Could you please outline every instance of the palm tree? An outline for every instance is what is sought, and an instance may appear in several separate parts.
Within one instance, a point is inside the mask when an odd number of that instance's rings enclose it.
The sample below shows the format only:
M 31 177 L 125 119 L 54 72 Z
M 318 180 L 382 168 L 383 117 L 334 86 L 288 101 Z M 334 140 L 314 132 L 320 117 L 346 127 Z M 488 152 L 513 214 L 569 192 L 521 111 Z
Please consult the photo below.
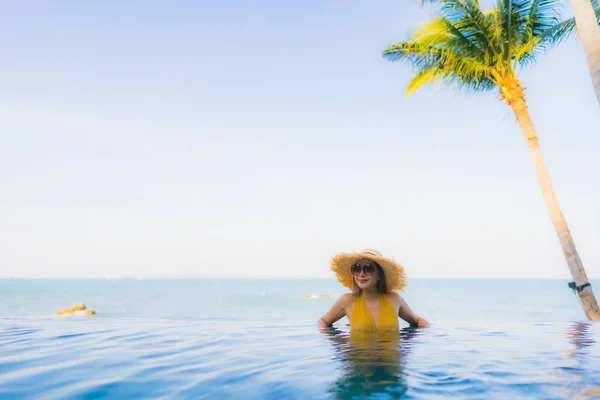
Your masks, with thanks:
M 587 317 L 592 320 L 600 320 L 600 310 L 564 217 L 558 203 L 546 165 L 542 155 L 537 134 L 529 114 L 525 96 L 525 87 L 517 75 L 518 68 L 532 63 L 545 51 L 568 35 L 572 21 L 561 22 L 557 13 L 557 0 L 498 0 L 491 11 L 482 11 L 477 0 L 431 0 L 439 5 L 435 17 L 412 33 L 408 40 L 397 43 L 384 50 L 384 57 L 392 61 L 404 61 L 415 68 L 415 75 L 408 85 L 407 94 L 411 95 L 422 86 L 439 81 L 456 85 L 461 89 L 479 92 L 496 90 L 513 111 L 526 139 L 544 199 L 575 283 L 571 286 L 576 289 Z
M 591 76 L 597 98 L 600 105 L 600 28 L 599 24 L 600 14 L 600 5 L 598 1 L 594 1 L 594 7 L 590 0 L 571 0 L 578 32 L 581 38 L 588 62 Z
M 574 12 L 574 18 L 565 21 L 560 26 L 561 32 L 554 36 L 558 38 L 567 38 L 577 27 L 577 31 L 582 41 L 584 49 L 587 59 L 594 88 L 599 103 L 600 105 L 600 4 L 600 0 L 571 0 L 572 5 Z M 438 0 L 421 0 L 421 5 L 427 4 L 444 3 Z M 536 3 L 550 3 L 546 1 Z M 477 4 L 477 1 L 472 2 Z

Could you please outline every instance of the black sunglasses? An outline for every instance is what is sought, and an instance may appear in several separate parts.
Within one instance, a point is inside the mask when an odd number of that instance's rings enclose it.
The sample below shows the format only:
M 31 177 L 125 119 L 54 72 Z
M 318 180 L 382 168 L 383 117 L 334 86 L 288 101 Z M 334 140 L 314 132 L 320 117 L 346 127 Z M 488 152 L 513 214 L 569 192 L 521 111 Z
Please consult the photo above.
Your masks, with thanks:
M 353 275 L 358 275 L 361 273 L 361 269 L 363 271 L 365 275 L 372 275 L 375 271 L 375 266 L 370 264 L 366 264 L 362 267 L 358 265 L 354 264 L 351 268 L 351 271 Z

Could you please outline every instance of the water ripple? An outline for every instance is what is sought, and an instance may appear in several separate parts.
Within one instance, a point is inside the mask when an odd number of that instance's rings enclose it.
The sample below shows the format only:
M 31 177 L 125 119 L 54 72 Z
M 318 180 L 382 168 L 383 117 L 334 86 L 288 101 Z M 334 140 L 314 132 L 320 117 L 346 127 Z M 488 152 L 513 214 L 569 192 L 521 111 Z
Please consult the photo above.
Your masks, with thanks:
M 319 331 L 311 324 L 245 322 L 233 320 L 126 320 L 100 319 L 68 322 L 52 319 L 0 320 L 0 399 L 44 398 L 77 399 L 115 398 L 266 399 L 437 398 L 528 398 L 537 399 L 582 398 L 599 393 L 600 381 L 600 325 L 587 323 L 496 326 L 469 326 L 451 325 L 423 330 L 403 330 L 401 341 L 379 341 L 369 345 L 353 342 L 345 330 Z

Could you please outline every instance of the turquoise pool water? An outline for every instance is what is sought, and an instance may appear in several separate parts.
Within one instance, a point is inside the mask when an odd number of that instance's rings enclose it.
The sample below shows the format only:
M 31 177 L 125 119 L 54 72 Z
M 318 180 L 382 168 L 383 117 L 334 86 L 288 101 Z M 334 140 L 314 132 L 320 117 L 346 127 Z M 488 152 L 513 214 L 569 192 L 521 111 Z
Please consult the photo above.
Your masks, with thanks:
M 522 281 L 414 280 L 405 295 L 413 309 L 433 322 L 431 329 L 409 330 L 404 324 L 400 341 L 358 343 L 350 340 L 344 320 L 324 333 L 316 329 L 315 321 L 336 299 L 303 299 L 304 294 L 343 293 L 332 280 L 195 280 L 48 281 L 0 280 L 0 398 L 5 399 L 129 399 L 133 398 L 234 399 L 307 399 L 397 398 L 534 399 L 593 398 L 600 395 L 600 324 L 586 322 L 576 298 L 563 281 Z M 56 310 L 81 301 L 98 311 L 97 317 L 56 318 Z

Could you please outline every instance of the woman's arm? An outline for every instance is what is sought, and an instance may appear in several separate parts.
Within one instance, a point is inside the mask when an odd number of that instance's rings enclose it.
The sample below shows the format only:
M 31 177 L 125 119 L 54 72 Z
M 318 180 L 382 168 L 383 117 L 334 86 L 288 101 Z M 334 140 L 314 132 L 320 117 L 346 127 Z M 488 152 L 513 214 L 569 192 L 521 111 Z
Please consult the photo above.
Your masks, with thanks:
M 399 302 L 399 307 L 398 316 L 408 323 L 412 326 L 423 328 L 429 327 L 430 325 L 428 321 L 421 317 L 420 317 L 414 313 L 406 301 L 398 294 Z
M 328 312 L 321 317 L 317 323 L 318 327 L 323 328 L 328 327 L 342 318 L 346 315 L 345 309 L 348 301 L 349 294 L 345 294 L 336 301 L 332 306 Z

